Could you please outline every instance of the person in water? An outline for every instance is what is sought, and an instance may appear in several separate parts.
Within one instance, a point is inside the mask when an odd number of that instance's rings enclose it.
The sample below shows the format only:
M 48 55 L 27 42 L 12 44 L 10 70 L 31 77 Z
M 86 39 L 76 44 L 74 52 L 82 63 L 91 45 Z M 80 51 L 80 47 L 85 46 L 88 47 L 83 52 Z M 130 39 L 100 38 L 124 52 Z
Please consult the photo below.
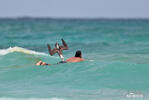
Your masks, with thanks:
M 82 58 L 82 54 L 80 50 L 79 50 L 77 51 L 76 52 L 75 56 L 70 58 L 63 62 L 59 62 L 61 63 L 74 62 L 80 62 L 85 60 Z M 36 64 L 37 66 L 42 65 L 50 65 L 52 64 L 48 64 L 44 62 L 40 61 Z
M 82 54 L 80 50 L 79 50 L 77 51 L 76 52 L 75 56 L 70 58 L 65 61 L 67 62 L 80 62 L 85 60 L 82 58 Z

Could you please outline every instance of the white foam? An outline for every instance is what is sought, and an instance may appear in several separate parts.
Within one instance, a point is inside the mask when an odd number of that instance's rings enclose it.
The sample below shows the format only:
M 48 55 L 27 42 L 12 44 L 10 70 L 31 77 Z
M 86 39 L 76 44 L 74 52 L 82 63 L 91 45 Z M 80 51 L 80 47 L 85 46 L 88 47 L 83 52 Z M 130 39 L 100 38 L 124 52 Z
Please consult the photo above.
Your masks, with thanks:
M 65 100 L 67 99 L 57 98 L 14 98 L 4 97 L 0 97 L 0 100 Z
M 95 60 L 88 60 L 92 62 Z
M 46 55 L 47 57 L 47 54 L 46 53 L 38 52 L 31 50 L 20 47 L 16 47 L 18 46 L 14 47 L 10 47 L 6 49 L 0 49 L 0 55 L 5 55 L 9 53 L 16 52 L 21 52 L 26 54 L 30 54 L 41 55 Z

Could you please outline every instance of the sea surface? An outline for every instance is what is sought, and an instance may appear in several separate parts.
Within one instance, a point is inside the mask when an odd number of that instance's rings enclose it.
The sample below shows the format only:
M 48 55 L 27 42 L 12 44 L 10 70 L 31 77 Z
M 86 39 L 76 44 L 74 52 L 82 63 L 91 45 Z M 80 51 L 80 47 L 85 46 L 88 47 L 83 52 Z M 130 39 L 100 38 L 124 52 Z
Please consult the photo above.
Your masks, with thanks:
M 40 18 L 19 18 L 11 19 L 5 18 L 7 19 L 0 19 L 0 100 L 149 100 L 149 19 L 62 19 Z M 84 62 L 73 63 L 55 64 L 61 60 L 60 59 L 57 54 L 51 56 L 48 54 L 47 43 L 49 43 L 53 49 L 56 42 L 62 45 L 61 40 L 63 38 L 69 46 L 69 50 L 63 52 L 65 60 L 75 55 L 76 50 L 81 50 L 83 58 L 86 59 Z M 36 63 L 41 60 L 53 65 L 50 66 L 35 66 Z

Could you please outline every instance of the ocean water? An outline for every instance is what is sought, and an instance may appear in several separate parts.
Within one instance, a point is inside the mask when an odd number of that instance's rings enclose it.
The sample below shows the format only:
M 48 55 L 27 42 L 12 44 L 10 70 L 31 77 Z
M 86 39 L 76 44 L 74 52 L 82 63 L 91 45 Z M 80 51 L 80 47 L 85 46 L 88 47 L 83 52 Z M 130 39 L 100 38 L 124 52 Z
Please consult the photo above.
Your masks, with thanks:
M 130 19 L 126 20 L 114 19 L 116 20 L 108 19 L 47 19 L 25 18 L 21 18 L 19 19 L 0 19 L 0 100 L 148 100 L 149 98 L 149 29 L 149 20 L 145 19 Z M 60 61 L 58 55 L 50 56 L 47 49 L 47 43 L 54 47 L 55 42 L 59 42 L 61 45 L 61 37 L 65 40 L 69 47 L 69 50 L 63 52 L 66 61 L 70 57 L 74 56 L 76 50 L 82 50 L 82 55 L 86 60 L 83 62 L 75 63 L 55 64 Z M 48 66 L 34 66 L 40 60 L 54 65 Z

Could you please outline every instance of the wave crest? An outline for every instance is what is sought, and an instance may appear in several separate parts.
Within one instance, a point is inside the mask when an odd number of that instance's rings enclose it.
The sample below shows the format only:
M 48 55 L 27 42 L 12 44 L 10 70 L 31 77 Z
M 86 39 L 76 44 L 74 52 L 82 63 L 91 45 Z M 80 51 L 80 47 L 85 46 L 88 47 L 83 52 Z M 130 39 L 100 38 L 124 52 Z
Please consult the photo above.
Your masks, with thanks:
M 67 99 L 55 98 L 11 98 L 5 97 L 1 97 L 0 100 L 65 100 Z
M 10 47 L 6 49 L 0 49 L 0 55 L 4 55 L 14 52 L 21 52 L 27 54 L 41 55 L 43 55 L 47 56 L 47 54 L 46 53 L 38 52 L 24 48 L 15 46 L 16 47 Z

